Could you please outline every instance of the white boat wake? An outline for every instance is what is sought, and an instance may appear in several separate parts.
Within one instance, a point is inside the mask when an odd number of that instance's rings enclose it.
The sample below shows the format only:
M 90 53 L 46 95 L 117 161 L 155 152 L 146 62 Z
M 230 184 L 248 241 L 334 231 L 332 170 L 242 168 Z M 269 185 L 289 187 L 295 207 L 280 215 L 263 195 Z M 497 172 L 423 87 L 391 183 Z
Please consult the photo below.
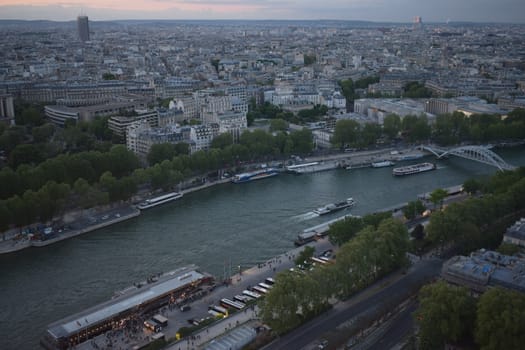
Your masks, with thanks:
M 319 216 L 319 215 L 311 211 L 309 212 L 295 216 L 294 216 L 291 218 L 295 221 L 305 221 Z

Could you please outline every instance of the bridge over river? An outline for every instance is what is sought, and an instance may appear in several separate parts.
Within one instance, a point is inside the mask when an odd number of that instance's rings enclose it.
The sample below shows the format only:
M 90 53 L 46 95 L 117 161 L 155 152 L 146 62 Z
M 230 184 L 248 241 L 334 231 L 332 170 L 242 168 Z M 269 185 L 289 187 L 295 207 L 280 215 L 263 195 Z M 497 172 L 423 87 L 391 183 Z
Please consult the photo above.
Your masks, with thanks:
M 439 159 L 446 157 L 451 155 L 475 161 L 496 167 L 500 170 L 512 170 L 516 168 L 514 165 L 508 164 L 505 160 L 485 146 L 476 146 L 471 145 L 467 146 L 464 146 L 446 149 L 435 146 L 419 146 L 420 149 L 434 154 Z

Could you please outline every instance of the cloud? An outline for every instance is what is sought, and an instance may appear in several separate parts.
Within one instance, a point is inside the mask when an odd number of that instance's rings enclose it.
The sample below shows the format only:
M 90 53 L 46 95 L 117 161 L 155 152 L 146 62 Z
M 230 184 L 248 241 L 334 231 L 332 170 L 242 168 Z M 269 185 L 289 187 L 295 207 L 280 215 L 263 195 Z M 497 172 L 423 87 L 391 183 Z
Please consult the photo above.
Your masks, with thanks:
M 443 0 L 439 1 L 417 0 L 257 0 L 92 0 L 30 0 L 23 1 L 3 0 L 0 9 L 0 18 L 9 19 L 40 19 L 63 20 L 74 19 L 82 9 L 93 20 L 118 19 L 285 19 L 320 19 L 365 20 L 403 22 L 410 22 L 415 15 L 422 16 L 425 22 L 437 21 L 442 22 L 448 19 L 454 20 L 525 23 L 525 0 Z

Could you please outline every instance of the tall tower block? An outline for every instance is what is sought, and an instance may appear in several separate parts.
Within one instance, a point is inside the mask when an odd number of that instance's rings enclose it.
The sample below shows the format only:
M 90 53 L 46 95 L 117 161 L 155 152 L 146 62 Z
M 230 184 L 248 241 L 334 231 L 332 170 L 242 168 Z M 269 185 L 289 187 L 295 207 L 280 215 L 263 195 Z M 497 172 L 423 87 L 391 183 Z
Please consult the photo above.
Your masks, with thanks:
M 79 15 L 77 18 L 78 33 L 80 40 L 84 42 L 90 40 L 89 31 L 89 24 L 88 17 L 84 15 Z

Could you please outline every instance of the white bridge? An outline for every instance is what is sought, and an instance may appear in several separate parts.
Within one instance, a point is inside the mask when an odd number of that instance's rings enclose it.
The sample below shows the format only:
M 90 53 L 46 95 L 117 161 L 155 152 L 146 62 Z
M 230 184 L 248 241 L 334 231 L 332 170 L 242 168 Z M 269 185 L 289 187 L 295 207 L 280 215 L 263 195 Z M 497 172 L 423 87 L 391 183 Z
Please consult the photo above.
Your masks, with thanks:
M 479 162 L 496 167 L 500 170 L 514 170 L 516 167 L 507 163 L 498 155 L 486 147 L 482 146 L 465 146 L 449 149 L 443 149 L 433 146 L 422 146 L 418 147 L 435 155 L 439 159 L 448 155 L 452 155 L 471 160 Z

